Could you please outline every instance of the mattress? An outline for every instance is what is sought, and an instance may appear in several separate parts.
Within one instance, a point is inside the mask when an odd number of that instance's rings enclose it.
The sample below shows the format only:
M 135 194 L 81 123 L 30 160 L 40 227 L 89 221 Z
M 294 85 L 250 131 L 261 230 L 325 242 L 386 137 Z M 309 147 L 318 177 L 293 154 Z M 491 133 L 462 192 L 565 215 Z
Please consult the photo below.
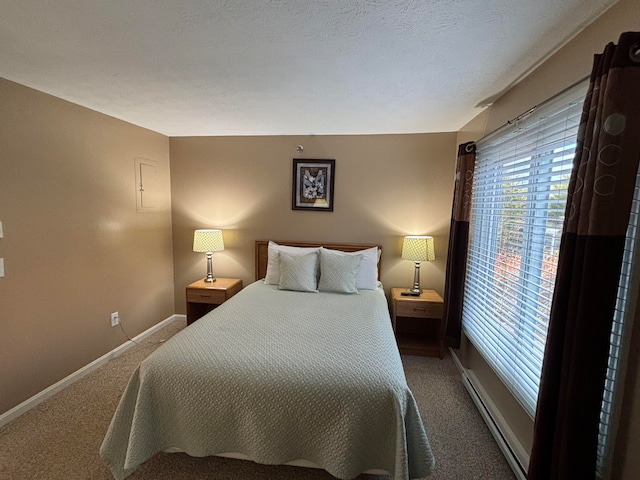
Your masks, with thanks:
M 263 464 L 281 464 L 302 460 L 317 465 L 339 479 L 350 479 L 367 470 L 384 470 L 397 479 L 423 478 L 429 475 L 434 465 L 434 459 L 415 400 L 408 386 L 392 330 L 385 296 L 383 290 L 362 290 L 359 294 L 315 293 L 284 291 L 259 279 L 229 300 L 170 339 L 140 364 L 132 376 L 120 401 L 101 447 L 100 454 L 117 480 L 125 478 L 154 454 L 164 451 L 182 451 L 192 456 L 237 454 Z

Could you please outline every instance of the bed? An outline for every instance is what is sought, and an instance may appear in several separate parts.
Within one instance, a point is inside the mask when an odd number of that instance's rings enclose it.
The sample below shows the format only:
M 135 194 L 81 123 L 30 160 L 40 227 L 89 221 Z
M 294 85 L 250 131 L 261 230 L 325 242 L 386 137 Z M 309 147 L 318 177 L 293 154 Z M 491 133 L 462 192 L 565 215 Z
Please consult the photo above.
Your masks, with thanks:
M 378 246 L 256 241 L 256 281 L 163 344 L 137 367 L 124 391 L 99 452 L 117 480 L 124 479 L 155 453 L 180 451 L 196 457 L 215 455 L 249 459 L 262 464 L 291 464 L 323 468 L 338 479 L 351 479 L 364 472 L 389 474 L 396 479 L 424 478 L 432 472 L 434 459 L 414 397 L 407 384 L 392 329 L 385 295 L 377 278 L 379 255 Z M 314 257 L 316 286 L 306 284 Z M 298 275 L 302 284 L 290 288 L 291 277 Z

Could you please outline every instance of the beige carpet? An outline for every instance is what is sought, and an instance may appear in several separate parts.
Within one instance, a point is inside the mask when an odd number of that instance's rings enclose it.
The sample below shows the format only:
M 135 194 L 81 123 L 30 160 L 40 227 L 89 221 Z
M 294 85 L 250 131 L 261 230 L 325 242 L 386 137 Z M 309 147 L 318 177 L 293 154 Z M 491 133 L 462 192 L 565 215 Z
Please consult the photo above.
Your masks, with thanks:
M 174 322 L 135 347 L 0 429 L 0 480 L 42 480 L 57 479 L 107 480 L 113 478 L 97 454 L 105 432 L 129 377 L 139 362 L 160 344 L 185 326 L 183 322 Z M 449 355 L 442 360 L 424 357 L 403 356 L 407 379 L 418 403 L 436 459 L 436 468 L 432 480 L 515 479 L 511 471 L 463 386 L 458 372 Z M 252 462 L 217 458 L 192 458 L 184 454 L 158 454 L 138 469 L 129 479 L 162 480 L 204 479 L 219 480 L 279 479 L 334 479 L 324 471 L 293 467 L 260 465 Z M 384 478 L 361 475 L 358 480 Z

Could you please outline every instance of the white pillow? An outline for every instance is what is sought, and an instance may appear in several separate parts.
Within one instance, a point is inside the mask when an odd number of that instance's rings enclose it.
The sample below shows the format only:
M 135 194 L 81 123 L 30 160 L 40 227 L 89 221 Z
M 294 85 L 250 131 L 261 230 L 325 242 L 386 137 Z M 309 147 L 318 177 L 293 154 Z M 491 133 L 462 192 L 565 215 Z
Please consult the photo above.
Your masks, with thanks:
M 308 292 L 318 292 L 317 286 L 318 264 L 318 253 L 314 252 L 303 254 L 292 254 L 285 252 L 279 252 L 279 259 L 280 279 L 278 288 L 282 290 L 290 290 Z
M 272 241 L 269 241 L 268 246 L 268 254 L 267 269 L 265 277 L 265 284 L 279 285 L 280 281 L 279 252 L 285 252 L 294 255 L 298 255 L 313 252 L 318 252 L 320 248 L 300 247 L 296 247 L 280 245 Z
M 355 255 L 362 254 L 363 258 L 360 267 L 357 282 L 357 289 L 376 290 L 378 287 L 378 262 L 380 258 L 381 250 L 377 247 L 373 247 L 371 248 L 351 253 Z
M 356 287 L 359 290 L 376 290 L 378 287 L 378 262 L 380 255 L 378 247 L 373 247 L 355 252 L 345 252 L 328 249 L 324 249 L 335 254 L 347 256 L 352 255 L 363 255 L 362 261 L 361 261 L 357 278 Z
M 343 293 L 358 293 L 356 285 L 360 266 L 363 256 L 362 254 L 350 255 L 341 255 L 331 250 L 320 248 L 320 279 L 318 289 L 321 291 Z

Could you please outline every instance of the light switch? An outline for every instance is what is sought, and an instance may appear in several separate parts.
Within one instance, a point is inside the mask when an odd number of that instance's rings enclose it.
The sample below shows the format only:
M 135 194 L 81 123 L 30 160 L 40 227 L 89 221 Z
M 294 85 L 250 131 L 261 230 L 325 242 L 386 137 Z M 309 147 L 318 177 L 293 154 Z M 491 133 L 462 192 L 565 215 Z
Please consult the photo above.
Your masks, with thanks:
M 3 234 L 2 221 L 0 221 L 0 238 L 3 238 Z
M 4 259 L 2 258 L 0 258 L 0 277 L 4 277 Z

